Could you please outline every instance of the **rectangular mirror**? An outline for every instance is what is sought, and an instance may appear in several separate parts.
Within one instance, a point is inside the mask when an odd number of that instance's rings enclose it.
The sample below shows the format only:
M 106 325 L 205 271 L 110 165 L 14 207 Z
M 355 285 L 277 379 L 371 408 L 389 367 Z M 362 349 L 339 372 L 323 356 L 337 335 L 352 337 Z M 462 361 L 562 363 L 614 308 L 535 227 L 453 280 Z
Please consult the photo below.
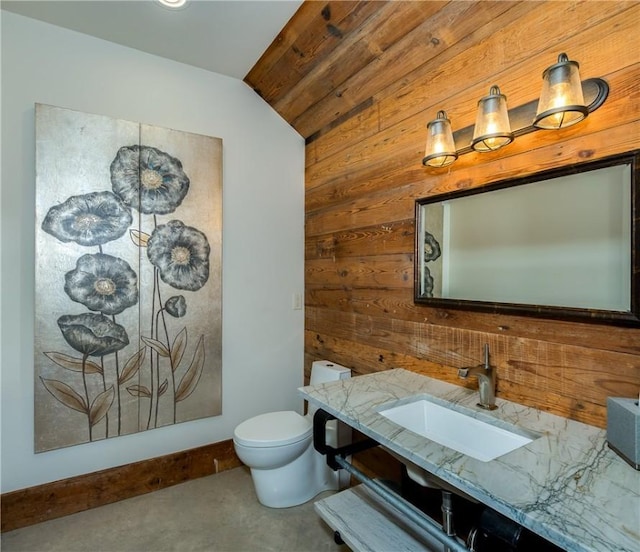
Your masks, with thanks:
M 477 188 L 416 200 L 415 302 L 440 308 L 454 308 L 536 316 L 560 319 L 631 325 L 640 324 L 639 287 L 640 267 L 637 252 L 639 207 L 636 186 L 638 179 L 640 151 L 539 173 L 524 178 L 507 180 Z

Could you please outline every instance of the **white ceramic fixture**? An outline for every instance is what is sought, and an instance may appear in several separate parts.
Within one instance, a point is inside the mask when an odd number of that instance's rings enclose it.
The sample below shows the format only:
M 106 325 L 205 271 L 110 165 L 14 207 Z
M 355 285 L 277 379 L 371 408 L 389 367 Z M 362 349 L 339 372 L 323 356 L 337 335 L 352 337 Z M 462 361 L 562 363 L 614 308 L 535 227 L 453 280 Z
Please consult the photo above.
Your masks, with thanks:
M 420 398 L 410 402 L 380 410 L 380 414 L 400 426 L 440 444 L 481 461 L 487 462 L 532 442 L 533 438 L 525 435 L 516 428 L 507 429 L 465 414 L 461 412 L 425 399 Z
M 348 483 L 349 474 L 343 470 L 334 471 L 326 465 L 326 458 L 313 448 L 313 416 L 316 409 L 309 406 L 308 414 L 303 416 L 293 411 L 280 411 L 258 415 L 243 422 L 235 428 L 233 439 L 235 451 L 242 462 L 249 467 L 258 499 L 263 505 L 274 508 L 290 507 L 306 502 L 324 490 L 337 490 Z M 348 368 L 326 361 L 317 361 L 312 364 L 311 385 L 350 378 L 351 373 Z M 349 436 L 338 432 L 345 430 L 345 426 L 338 426 L 335 420 L 326 425 L 326 443 L 332 446 L 348 444 Z

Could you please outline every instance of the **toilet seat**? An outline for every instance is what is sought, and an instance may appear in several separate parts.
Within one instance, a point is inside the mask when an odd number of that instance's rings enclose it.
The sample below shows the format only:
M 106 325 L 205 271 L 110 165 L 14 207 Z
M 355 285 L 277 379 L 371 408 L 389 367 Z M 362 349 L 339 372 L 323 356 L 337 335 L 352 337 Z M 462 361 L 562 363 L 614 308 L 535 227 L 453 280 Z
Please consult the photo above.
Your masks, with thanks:
M 234 435 L 234 441 L 241 445 L 249 447 L 262 448 L 283 446 L 305 440 L 311 436 L 313 429 L 312 422 L 294 411 L 279 411 L 259 415 L 244 421 L 235 428 Z

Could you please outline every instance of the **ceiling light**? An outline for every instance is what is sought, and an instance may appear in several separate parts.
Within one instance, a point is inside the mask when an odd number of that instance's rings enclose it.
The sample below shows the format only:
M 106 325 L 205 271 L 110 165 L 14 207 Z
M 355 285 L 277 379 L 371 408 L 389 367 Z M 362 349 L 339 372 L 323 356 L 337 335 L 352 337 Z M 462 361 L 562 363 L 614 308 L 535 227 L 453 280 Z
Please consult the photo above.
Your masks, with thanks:
M 185 7 L 187 0 L 157 0 L 163 7 L 167 7 L 173 9 L 177 9 Z

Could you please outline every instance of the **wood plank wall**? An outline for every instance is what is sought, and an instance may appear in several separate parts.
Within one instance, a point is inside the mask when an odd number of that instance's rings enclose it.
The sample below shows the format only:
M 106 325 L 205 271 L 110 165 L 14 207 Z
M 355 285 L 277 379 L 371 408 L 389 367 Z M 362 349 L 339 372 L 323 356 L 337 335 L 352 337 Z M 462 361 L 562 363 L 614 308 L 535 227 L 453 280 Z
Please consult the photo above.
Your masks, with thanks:
M 637 396 L 640 385 L 640 329 L 430 308 L 413 304 L 414 200 L 424 197 L 640 148 L 640 3 L 636 2 L 484 2 L 369 3 L 370 14 L 359 12 L 359 35 L 344 34 L 349 43 L 316 63 L 297 84 L 289 84 L 289 93 L 268 99 L 306 138 L 306 197 L 305 368 L 307 377 L 312 360 L 326 358 L 352 368 L 356 375 L 401 367 L 462 385 L 477 386 L 457 379 L 455 367 L 481 362 L 483 345 L 488 342 L 497 368 L 498 396 L 597 426 L 606 426 L 606 396 Z M 542 131 L 520 138 L 501 152 L 464 155 L 450 169 L 429 170 L 422 167 L 426 122 L 445 108 L 455 129 L 473 125 L 478 99 L 497 83 L 513 107 L 539 97 L 542 71 L 556 61 L 562 51 L 581 63 L 581 78 L 604 77 L 612 87 L 608 101 L 583 123 L 561 131 Z M 324 3 L 308 2 L 303 9 L 320 11 Z M 313 57 L 300 56 L 296 63 L 312 64 Z M 312 94 L 315 99 L 313 105 L 302 105 Z

